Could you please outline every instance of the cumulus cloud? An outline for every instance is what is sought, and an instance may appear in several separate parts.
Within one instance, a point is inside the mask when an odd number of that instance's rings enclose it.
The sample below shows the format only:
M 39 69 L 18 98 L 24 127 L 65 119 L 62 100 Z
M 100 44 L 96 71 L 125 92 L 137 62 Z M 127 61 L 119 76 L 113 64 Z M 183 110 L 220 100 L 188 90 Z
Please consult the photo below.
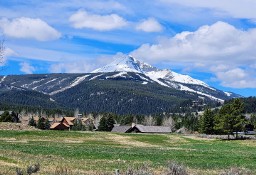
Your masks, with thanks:
M 87 62 L 89 61 L 83 60 L 77 60 L 72 62 L 58 63 L 52 64 L 49 69 L 50 72 L 53 73 L 85 73 L 90 72 L 97 67 L 95 66 L 97 65 Z
M 148 18 L 147 20 L 144 20 L 136 26 L 136 29 L 139 30 L 146 32 L 160 32 L 164 29 L 163 28 L 161 25 L 156 19 L 152 18 Z
M 121 28 L 127 25 L 127 21 L 118 15 L 116 14 L 105 15 L 91 14 L 86 11 L 82 10 L 79 10 L 69 18 L 69 20 L 74 28 L 82 29 L 83 28 L 88 28 L 100 31 L 107 31 Z
M 21 63 L 20 64 L 20 71 L 27 74 L 31 74 L 36 70 L 35 67 L 31 66 L 29 63 L 23 62 Z
M 239 68 L 235 68 L 233 69 L 232 69 L 224 71 L 216 72 L 216 76 L 217 80 L 221 81 L 221 84 L 224 86 L 228 87 L 243 88 L 255 88 L 256 86 L 256 77 L 255 79 L 256 72 L 252 70 L 246 70 Z
M 56 30 L 40 19 L 37 18 L 37 19 L 21 17 L 22 18 L 16 18 L 12 20 L 10 20 L 6 18 L 2 18 L 0 21 L 0 29 L 2 29 L 4 35 L 16 38 L 22 38 L 35 39 L 39 41 L 45 41 L 54 40 L 60 38 L 61 34 Z
M 163 61 L 171 63 L 173 65 L 177 64 L 189 66 L 192 66 L 199 69 L 196 65 L 200 65 L 200 69 L 210 70 L 221 81 L 223 85 L 230 87 L 256 87 L 256 73 L 251 70 L 246 70 L 239 67 L 247 67 L 247 65 L 252 65 L 256 64 L 256 29 L 243 30 L 235 28 L 234 26 L 224 22 L 218 22 L 210 26 L 206 25 L 193 32 L 183 32 L 178 34 L 173 37 L 160 40 L 157 44 L 144 44 L 139 48 L 131 53 L 131 54 L 148 62 L 156 62 Z M 234 80 L 229 75 L 233 73 L 238 74 Z M 249 83 L 245 83 L 241 80 L 249 80 L 247 79 L 253 80 Z M 230 83 L 231 79 L 234 83 Z

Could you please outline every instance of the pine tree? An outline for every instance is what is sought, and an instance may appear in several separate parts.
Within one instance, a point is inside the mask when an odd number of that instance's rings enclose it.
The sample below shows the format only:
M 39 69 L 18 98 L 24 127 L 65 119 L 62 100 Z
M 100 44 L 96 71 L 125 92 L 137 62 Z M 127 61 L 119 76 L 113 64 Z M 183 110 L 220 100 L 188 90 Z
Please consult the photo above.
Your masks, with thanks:
M 238 137 L 238 132 L 240 131 L 244 131 L 246 119 L 245 120 L 245 116 L 242 115 L 242 113 L 244 110 L 244 105 L 240 99 L 235 99 L 232 104 L 232 109 L 233 123 L 234 121 L 233 126 L 233 132 L 236 132 L 236 140 Z
M 45 126 L 44 119 L 40 116 L 37 124 L 37 128 L 40 129 L 44 130 L 45 128 Z
M 109 115 L 106 122 L 107 126 L 107 131 L 111 131 L 113 129 L 115 122 L 115 121 L 112 115 Z
M 9 113 L 9 111 L 3 111 L 5 112 L 1 115 L 0 120 L 0 122 L 12 122 L 12 117 Z
M 76 119 L 72 128 L 72 130 L 78 131 L 82 131 L 86 130 L 85 126 L 83 125 L 81 120 L 80 119 Z
M 256 115 L 254 114 L 252 115 L 251 115 L 249 123 L 252 125 L 254 130 L 256 129 Z
M 220 110 L 218 115 L 216 115 L 215 120 L 216 125 L 215 126 L 216 131 L 217 131 L 220 133 L 228 134 L 228 140 L 230 135 L 233 135 L 234 131 L 236 134 L 236 139 L 238 136 L 238 131 L 243 131 L 245 126 L 245 116 L 242 115 L 244 108 L 242 101 L 239 99 L 234 99 L 231 103 L 225 104 Z
M 19 118 L 19 114 L 12 111 L 11 115 L 12 119 L 12 122 L 17 123 L 21 122 L 20 121 Z
M 199 131 L 202 133 L 209 134 L 213 134 L 214 132 L 214 117 L 213 113 L 210 109 L 206 109 L 204 112 L 203 116 L 200 119 L 200 126 Z
M 36 123 L 33 117 L 34 116 L 32 116 L 29 121 L 29 125 L 32 126 L 36 127 Z
M 45 129 L 48 130 L 49 130 L 51 125 L 48 119 L 46 119 L 45 122 Z
M 107 131 L 108 127 L 107 129 L 107 120 L 105 116 L 103 116 L 100 120 L 98 128 L 99 131 Z

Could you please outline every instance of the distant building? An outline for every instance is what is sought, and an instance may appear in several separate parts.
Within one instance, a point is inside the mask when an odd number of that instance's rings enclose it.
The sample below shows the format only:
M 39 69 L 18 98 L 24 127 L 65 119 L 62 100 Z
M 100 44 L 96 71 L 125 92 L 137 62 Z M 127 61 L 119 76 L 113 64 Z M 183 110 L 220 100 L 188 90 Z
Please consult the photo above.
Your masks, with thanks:
M 171 133 L 171 129 L 170 127 L 158 126 L 143 126 L 145 125 L 132 124 L 132 126 L 121 126 L 115 125 L 111 132 L 129 133 Z
M 93 128 L 95 128 L 93 123 L 93 119 L 89 118 L 84 118 L 68 117 L 63 117 L 61 120 L 57 121 L 56 121 L 51 125 L 50 129 L 53 130 L 68 130 L 72 129 L 72 126 L 73 128 L 75 122 L 77 121 L 75 120 L 81 120 L 82 124 L 85 126 L 91 126 L 92 124 Z

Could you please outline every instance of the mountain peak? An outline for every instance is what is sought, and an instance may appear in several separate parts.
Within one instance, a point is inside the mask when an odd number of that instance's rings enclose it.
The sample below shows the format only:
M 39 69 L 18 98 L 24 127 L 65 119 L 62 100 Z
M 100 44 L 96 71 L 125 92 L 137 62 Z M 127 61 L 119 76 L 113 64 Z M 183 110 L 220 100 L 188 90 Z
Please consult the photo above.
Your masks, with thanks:
M 158 82 L 158 79 L 164 79 L 168 81 L 179 82 L 179 83 L 188 84 L 200 85 L 208 87 L 210 86 L 200 80 L 195 79 L 187 75 L 179 74 L 168 69 L 159 69 L 146 63 L 140 61 L 134 58 L 133 56 L 129 55 L 121 54 L 119 54 L 115 56 L 115 60 L 111 63 L 101 68 L 95 70 L 91 73 L 113 72 L 130 72 L 141 73 L 147 76 L 151 79 L 157 82 Z
M 134 72 L 143 73 L 143 70 L 141 69 L 140 62 L 130 55 L 118 54 L 115 58 L 115 60 L 109 64 L 101 68 L 97 69 L 93 71 L 92 72 L 92 73 L 107 72 Z

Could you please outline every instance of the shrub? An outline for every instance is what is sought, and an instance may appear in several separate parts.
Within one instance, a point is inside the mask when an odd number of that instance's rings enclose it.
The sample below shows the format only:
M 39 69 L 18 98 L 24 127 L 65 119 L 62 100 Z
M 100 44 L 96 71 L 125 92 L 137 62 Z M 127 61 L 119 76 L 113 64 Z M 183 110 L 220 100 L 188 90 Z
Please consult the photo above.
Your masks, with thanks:
M 188 175 L 188 174 L 185 167 L 182 165 L 175 162 L 170 162 L 169 164 L 168 162 L 168 166 L 167 173 L 165 174 L 170 175 Z
M 143 166 L 136 168 L 130 168 L 126 171 L 125 175 L 153 175 L 153 174 L 150 170 L 148 164 L 144 164 Z
M 40 169 L 40 165 L 38 162 L 37 164 L 31 165 L 27 167 L 27 174 L 30 175 L 33 173 L 35 173 L 39 171 Z
M 36 127 L 36 123 L 33 117 L 34 116 L 32 116 L 29 121 L 29 124 L 27 125 L 32 126 Z
M 23 173 L 22 169 L 18 168 L 16 168 L 16 175 L 23 175 Z
M 232 167 L 234 168 L 231 168 L 228 170 L 220 174 L 221 175 L 252 175 L 252 173 L 246 170 L 237 168 L 236 167 Z
M 72 175 L 73 174 L 71 170 L 66 167 L 58 167 L 60 166 L 56 167 L 54 175 Z

